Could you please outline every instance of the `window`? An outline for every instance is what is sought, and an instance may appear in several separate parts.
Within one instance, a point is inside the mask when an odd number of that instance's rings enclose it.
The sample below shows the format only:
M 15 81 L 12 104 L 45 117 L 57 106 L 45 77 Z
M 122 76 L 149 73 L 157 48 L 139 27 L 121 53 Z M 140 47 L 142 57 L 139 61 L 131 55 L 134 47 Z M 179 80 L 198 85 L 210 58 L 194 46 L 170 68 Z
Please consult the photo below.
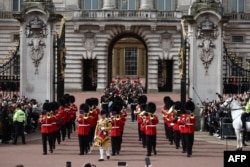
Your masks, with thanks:
M 21 10 L 21 6 L 23 2 L 23 0 L 13 0 L 13 11 L 20 11 Z
M 137 75 L 137 48 L 133 47 L 129 48 L 125 48 L 125 75 Z
M 172 0 L 158 0 L 157 5 L 157 10 L 162 10 L 171 11 L 172 9 Z
M 80 3 L 81 10 L 82 9 L 91 10 L 95 10 L 99 9 L 99 0 L 81 0 Z
M 235 43 L 243 43 L 244 39 L 243 36 L 239 35 L 235 36 L 232 36 L 232 42 Z
M 232 0 L 232 12 L 240 13 L 244 12 L 245 0 Z
M 121 0 L 121 9 L 128 10 L 135 10 L 136 8 L 136 1 L 134 0 Z

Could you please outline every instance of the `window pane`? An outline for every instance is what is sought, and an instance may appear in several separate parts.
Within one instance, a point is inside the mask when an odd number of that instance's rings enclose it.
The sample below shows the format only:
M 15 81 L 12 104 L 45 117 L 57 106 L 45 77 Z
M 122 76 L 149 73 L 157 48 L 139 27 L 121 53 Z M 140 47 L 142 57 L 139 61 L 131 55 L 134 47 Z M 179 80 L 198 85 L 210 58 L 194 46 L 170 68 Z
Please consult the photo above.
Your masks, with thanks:
M 171 1 L 173 0 L 166 0 L 166 8 L 164 8 L 168 11 L 171 11 L 172 9 L 172 2 Z
M 157 6 L 157 10 L 164 10 L 164 0 L 158 0 Z
M 121 4 L 121 9 L 127 9 L 128 4 L 128 0 L 120 0 L 122 1 Z
M 100 0 L 92 0 L 92 9 L 99 9 L 98 1 Z
M 237 12 L 244 12 L 244 0 L 239 0 L 239 9 L 238 7 L 239 11 Z
M 84 9 L 89 9 L 90 11 L 91 7 L 91 1 L 89 0 L 85 0 L 84 3 Z
M 13 0 L 13 11 L 18 11 L 19 9 L 19 0 Z
M 125 75 L 137 75 L 137 48 L 125 48 Z
M 232 6 L 232 12 L 237 12 L 237 0 L 231 0 Z
M 135 5 L 136 1 L 134 0 L 129 0 L 129 10 L 132 10 L 136 9 Z

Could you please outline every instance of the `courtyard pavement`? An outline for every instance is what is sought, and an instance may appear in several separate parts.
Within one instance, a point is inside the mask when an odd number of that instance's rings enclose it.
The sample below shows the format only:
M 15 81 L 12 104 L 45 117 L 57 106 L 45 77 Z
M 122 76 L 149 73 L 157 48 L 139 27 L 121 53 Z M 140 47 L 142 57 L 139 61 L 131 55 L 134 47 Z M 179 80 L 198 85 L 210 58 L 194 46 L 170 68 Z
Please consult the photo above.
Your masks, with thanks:
M 22 165 L 25 167 L 65 167 L 67 162 L 71 162 L 71 167 L 82 167 L 84 163 L 90 162 L 96 164 L 97 167 L 116 167 L 119 161 L 125 161 L 129 167 L 145 167 L 146 150 L 138 140 L 137 129 L 137 122 L 131 122 L 129 112 L 125 127 L 122 147 L 120 155 L 112 156 L 109 160 L 105 159 L 102 163 L 98 161 L 99 157 L 99 150 L 95 147 L 92 153 L 80 156 L 79 153 L 79 147 L 76 132 L 73 132 L 71 138 L 66 140 L 59 145 L 56 145 L 56 148 L 53 154 L 42 155 L 42 150 L 41 137 L 39 131 L 26 135 L 27 141 L 26 145 L 21 145 L 21 138 L 19 138 L 17 145 L 7 144 L 0 144 L 0 167 L 14 167 L 18 165 Z M 223 167 L 224 158 L 223 160 L 224 150 L 235 150 L 236 141 L 233 139 L 222 140 L 214 136 L 208 135 L 208 132 L 204 132 L 196 131 L 192 157 L 189 158 L 181 152 L 181 149 L 176 149 L 174 145 L 170 145 L 164 134 L 164 129 L 162 121 L 157 126 L 158 133 L 157 138 L 157 155 L 152 155 L 150 159 L 153 167 L 173 167 L 171 166 L 180 167 Z M 157 111 L 161 120 L 160 108 L 163 104 L 163 97 L 167 95 L 176 100 L 180 100 L 180 95 L 175 93 L 158 93 L 154 94 L 147 94 L 148 98 L 148 102 L 151 101 L 157 103 Z M 74 92 L 68 92 L 76 97 L 76 103 L 78 106 L 85 101 L 86 98 L 91 97 L 95 97 L 100 98 L 101 94 L 94 92 L 82 92 L 78 93 Z M 250 146 L 246 146 L 244 150 L 250 151 Z

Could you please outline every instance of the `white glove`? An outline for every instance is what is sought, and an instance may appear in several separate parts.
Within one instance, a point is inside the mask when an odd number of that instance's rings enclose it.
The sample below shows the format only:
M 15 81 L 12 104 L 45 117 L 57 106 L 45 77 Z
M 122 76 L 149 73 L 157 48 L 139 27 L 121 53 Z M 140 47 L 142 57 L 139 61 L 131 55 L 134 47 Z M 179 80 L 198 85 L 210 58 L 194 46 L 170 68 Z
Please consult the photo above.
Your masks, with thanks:
M 105 128 L 103 127 L 101 127 L 101 130 L 105 130 Z

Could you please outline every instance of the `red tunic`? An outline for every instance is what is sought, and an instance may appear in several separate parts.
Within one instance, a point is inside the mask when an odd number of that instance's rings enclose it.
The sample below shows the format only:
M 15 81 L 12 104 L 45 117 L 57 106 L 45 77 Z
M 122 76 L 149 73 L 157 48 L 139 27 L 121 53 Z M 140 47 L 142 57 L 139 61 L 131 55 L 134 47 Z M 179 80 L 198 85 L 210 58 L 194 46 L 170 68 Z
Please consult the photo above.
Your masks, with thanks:
M 178 121 L 178 122 L 180 126 L 180 132 L 183 133 L 194 133 L 195 129 L 195 125 L 196 119 L 195 117 L 190 115 L 191 114 L 182 114 L 179 120 Z
M 41 133 L 52 133 L 53 131 L 52 123 L 53 121 L 53 117 L 51 115 L 47 114 L 42 114 L 38 120 L 38 123 L 41 124 Z
M 145 125 L 146 123 L 145 128 L 145 134 L 148 135 L 156 135 L 157 133 L 157 128 L 156 126 L 159 122 L 159 120 L 157 116 L 155 115 L 151 117 L 149 116 L 146 117 Z
M 90 131 L 90 125 L 93 124 L 93 119 L 89 117 L 84 117 L 82 114 L 78 116 L 76 120 L 78 123 L 78 127 L 77 134 L 80 135 L 88 135 Z

